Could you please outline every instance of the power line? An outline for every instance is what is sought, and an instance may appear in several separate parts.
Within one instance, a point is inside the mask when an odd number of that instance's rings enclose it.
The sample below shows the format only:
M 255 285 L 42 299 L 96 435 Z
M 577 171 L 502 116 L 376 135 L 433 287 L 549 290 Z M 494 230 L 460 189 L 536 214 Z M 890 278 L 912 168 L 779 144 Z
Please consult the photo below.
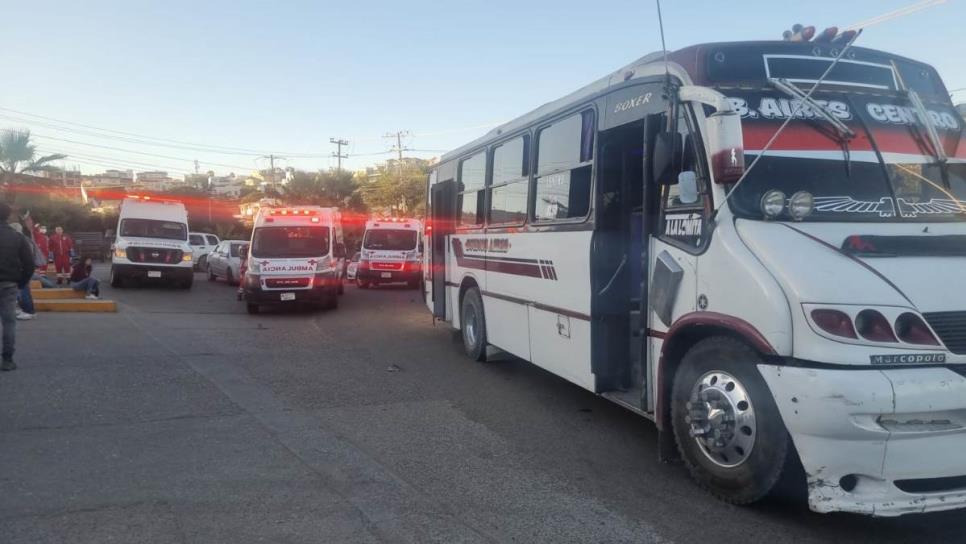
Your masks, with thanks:
M 0 111 L 5 111 L 58 123 L 86 128 L 98 131 L 112 133 L 132 137 L 143 140 L 153 140 L 157 142 L 165 142 L 187 146 L 188 149 L 215 153 L 250 155 L 257 155 L 267 153 L 263 150 L 203 144 L 143 135 L 135 133 L 110 129 L 43 116 L 9 108 L 0 107 Z M 174 146 L 142 142 L 146 145 L 156 145 L 170 147 Z M 322 156 L 318 154 L 305 153 L 301 155 L 310 156 Z M 300 153 L 285 153 L 293 155 L 300 155 Z M 75 130 L 63 128 L 60 130 Z M 25 122 L 38 122 L 27 120 Z M 110 137 L 105 135 L 101 137 Z
M 182 157 L 177 157 L 133 150 L 96 144 L 61 138 L 36 134 L 31 135 L 37 138 L 93 147 L 134 154 L 187 162 L 192 164 L 194 159 L 189 159 Z M 206 164 L 239 170 L 250 170 L 250 167 L 237 165 L 209 162 Z
M 45 147 L 42 149 L 47 153 L 57 153 L 67 155 L 63 162 L 70 162 L 72 161 L 81 162 L 114 168 L 122 167 L 125 169 L 140 169 L 144 170 L 151 169 L 160 170 L 190 174 L 189 170 L 184 169 L 167 165 L 119 159 L 97 155 L 81 153 L 67 152 L 63 150 L 52 150 Z M 99 162 L 93 163 L 89 161 L 97 161 Z

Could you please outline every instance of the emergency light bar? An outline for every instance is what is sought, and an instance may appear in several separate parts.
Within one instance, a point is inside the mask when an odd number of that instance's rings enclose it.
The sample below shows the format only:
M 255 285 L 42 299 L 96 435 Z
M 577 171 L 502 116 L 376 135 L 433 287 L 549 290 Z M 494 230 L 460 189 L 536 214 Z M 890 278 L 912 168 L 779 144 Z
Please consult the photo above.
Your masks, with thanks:
M 179 200 L 154 197 L 147 195 L 125 195 L 125 199 L 148 201 L 169 204 L 180 204 L 183 203 Z
M 286 216 L 290 215 L 294 216 L 303 215 L 307 216 L 312 215 L 317 215 L 317 212 L 315 210 L 299 209 L 273 209 L 270 213 L 270 215 L 277 215 Z

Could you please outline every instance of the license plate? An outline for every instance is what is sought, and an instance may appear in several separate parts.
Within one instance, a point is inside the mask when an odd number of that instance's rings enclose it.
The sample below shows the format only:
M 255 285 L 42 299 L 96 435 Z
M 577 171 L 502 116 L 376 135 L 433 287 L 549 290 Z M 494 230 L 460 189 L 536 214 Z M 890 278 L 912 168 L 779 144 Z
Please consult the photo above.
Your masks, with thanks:
M 382 272 L 381 274 L 381 278 L 391 278 L 392 276 L 393 275 L 389 272 Z
M 280 296 L 280 300 L 284 301 L 288 301 L 295 300 L 296 296 L 295 297 L 295 293 L 281 293 Z
M 148 271 L 147 273 L 147 277 L 152 278 L 159 278 L 163 275 L 161 271 Z

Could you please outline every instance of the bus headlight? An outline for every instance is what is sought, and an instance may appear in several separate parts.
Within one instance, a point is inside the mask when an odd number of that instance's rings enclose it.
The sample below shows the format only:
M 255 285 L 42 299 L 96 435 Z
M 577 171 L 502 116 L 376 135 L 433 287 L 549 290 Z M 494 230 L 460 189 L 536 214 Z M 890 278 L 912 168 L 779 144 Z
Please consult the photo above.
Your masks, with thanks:
M 774 219 L 780 216 L 784 210 L 786 198 L 785 194 L 779 190 L 770 190 L 764 194 L 760 202 L 761 210 L 765 217 L 769 219 Z
M 789 199 L 788 206 L 789 215 L 796 221 L 801 221 L 810 215 L 814 208 L 814 198 L 812 194 L 806 191 L 798 191 Z

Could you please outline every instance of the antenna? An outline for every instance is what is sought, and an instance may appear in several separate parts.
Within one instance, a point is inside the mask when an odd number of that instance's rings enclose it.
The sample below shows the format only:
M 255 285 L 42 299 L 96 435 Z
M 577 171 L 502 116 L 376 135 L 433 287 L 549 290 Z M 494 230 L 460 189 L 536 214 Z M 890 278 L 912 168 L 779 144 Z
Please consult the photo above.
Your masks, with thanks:
M 664 63 L 665 71 L 665 83 L 664 90 L 668 103 L 668 110 L 666 122 L 667 130 L 672 131 L 675 125 L 675 120 L 677 115 L 676 104 L 677 106 L 676 94 L 672 88 L 671 79 L 669 69 L 668 53 L 666 46 L 660 0 L 655 0 L 657 8 Z
M 665 40 L 660 0 L 654 0 L 656 1 L 659 24 L 663 55 L 667 82 L 669 85 L 670 81 L 668 59 L 668 55 Z

